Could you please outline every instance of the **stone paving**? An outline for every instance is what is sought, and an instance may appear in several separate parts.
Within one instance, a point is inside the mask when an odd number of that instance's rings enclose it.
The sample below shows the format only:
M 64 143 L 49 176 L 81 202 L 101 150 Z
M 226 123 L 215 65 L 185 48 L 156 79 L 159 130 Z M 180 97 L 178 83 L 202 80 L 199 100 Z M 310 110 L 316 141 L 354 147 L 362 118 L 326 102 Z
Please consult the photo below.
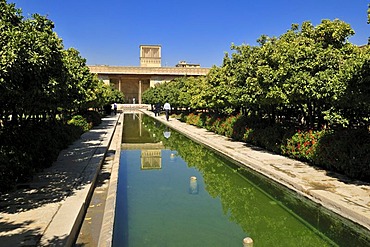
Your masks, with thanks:
M 19 189 L 11 193 L 5 194 L 0 197 L 0 246 L 8 247 L 13 246 L 73 246 L 79 227 L 81 221 L 84 215 L 90 197 L 93 191 L 96 178 L 115 131 L 118 115 L 102 119 L 102 124 L 83 134 L 82 137 L 60 153 L 57 160 L 51 167 L 46 169 L 42 172 L 35 175 L 33 181 L 27 184 L 23 185 L 24 189 Z

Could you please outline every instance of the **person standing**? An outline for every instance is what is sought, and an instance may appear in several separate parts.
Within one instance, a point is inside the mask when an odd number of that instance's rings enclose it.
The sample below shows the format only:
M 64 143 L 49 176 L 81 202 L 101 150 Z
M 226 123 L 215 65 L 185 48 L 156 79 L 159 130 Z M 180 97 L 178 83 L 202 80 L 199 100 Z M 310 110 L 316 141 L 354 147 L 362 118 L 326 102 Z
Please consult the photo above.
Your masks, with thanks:
M 117 105 L 118 104 L 114 103 L 114 113 L 116 116 L 117 112 Z
M 161 104 L 159 102 L 155 104 L 155 110 L 154 108 L 155 116 L 159 116 L 161 108 Z
M 167 101 L 164 105 L 163 109 L 165 110 L 166 120 L 169 121 L 169 115 L 171 107 L 169 103 Z

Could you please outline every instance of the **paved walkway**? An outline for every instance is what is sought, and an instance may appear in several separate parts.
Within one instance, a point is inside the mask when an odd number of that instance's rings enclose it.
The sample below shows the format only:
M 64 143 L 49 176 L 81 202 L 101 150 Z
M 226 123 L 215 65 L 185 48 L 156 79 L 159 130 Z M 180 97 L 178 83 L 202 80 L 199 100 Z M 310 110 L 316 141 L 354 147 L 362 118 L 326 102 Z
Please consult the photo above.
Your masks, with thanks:
M 71 246 L 74 242 L 79 229 L 79 225 L 82 219 L 92 193 L 97 175 L 108 149 L 116 127 L 117 119 L 119 115 L 102 119 L 102 124 L 83 134 L 80 139 L 61 152 L 56 162 L 49 168 L 34 176 L 34 180 L 23 187 L 27 187 L 11 193 L 0 196 L 0 246 L 8 247 L 12 246 Z
M 170 127 L 178 131 L 193 140 L 221 153 L 226 156 L 231 158 L 287 187 L 337 213 L 342 216 L 351 220 L 361 225 L 370 230 L 370 184 L 356 181 L 352 181 L 342 176 L 312 167 L 304 163 L 265 151 L 259 148 L 248 146 L 242 142 L 231 141 L 230 139 L 220 135 L 215 134 L 204 129 L 189 125 L 172 118 L 167 122 L 164 116 L 154 117 L 154 113 L 143 110 L 144 113 L 155 118 Z

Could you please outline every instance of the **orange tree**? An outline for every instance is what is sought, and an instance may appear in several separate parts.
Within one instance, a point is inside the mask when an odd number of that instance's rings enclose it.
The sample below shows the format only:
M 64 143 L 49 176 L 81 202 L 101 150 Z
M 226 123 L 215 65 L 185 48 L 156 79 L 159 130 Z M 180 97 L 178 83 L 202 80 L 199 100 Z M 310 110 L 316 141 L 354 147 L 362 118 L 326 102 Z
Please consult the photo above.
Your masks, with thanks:
M 78 136 L 81 132 L 73 126 L 66 126 L 62 115 L 66 112 L 70 114 L 85 110 L 89 107 L 96 107 L 106 103 L 115 93 L 110 87 L 103 86 L 90 72 L 83 59 L 75 49 L 64 50 L 62 41 L 54 31 L 54 23 L 45 17 L 35 14 L 31 18 L 25 19 L 22 15 L 21 10 L 17 9 L 14 4 L 9 4 L 4 0 L 0 0 L 0 191 L 13 187 L 15 181 L 27 180 L 36 171 L 52 164 L 61 149 Z

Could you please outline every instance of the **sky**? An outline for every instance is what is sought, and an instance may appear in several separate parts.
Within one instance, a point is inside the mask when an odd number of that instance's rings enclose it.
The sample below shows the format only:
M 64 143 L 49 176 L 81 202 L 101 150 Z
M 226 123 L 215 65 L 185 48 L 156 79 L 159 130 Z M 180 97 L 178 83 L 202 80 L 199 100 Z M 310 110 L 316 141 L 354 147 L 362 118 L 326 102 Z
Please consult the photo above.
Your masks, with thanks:
M 32 14 L 36 13 L 46 16 L 55 23 L 54 30 L 63 41 L 65 49 L 72 47 L 78 50 L 87 61 L 87 65 L 136 66 L 140 65 L 139 45 L 162 45 L 162 66 L 174 67 L 181 59 L 191 63 L 199 64 L 203 67 L 221 66 L 225 52 L 232 53 L 230 49 L 231 44 L 240 45 L 244 44 L 257 45 L 256 40 L 262 35 L 279 36 L 288 31 L 293 23 L 301 24 L 305 21 L 310 21 L 313 25 L 317 25 L 324 19 L 333 20 L 337 18 L 350 24 L 355 33 L 349 40 L 352 44 L 361 45 L 366 44 L 370 33 L 370 24 L 367 24 L 367 8 L 370 0 L 8 0 L 8 3 L 15 3 L 16 7 L 22 9 L 24 18 L 30 18 Z

